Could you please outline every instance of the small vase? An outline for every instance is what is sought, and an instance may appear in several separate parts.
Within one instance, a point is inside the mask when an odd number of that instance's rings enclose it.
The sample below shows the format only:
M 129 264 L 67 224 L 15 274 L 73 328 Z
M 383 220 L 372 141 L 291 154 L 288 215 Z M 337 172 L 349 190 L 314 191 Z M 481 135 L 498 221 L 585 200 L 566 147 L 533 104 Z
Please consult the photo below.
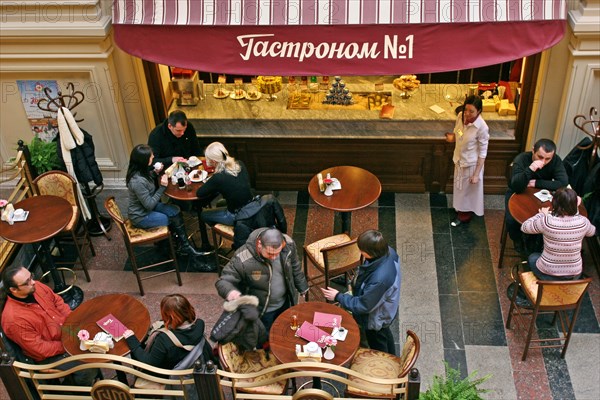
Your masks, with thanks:
M 325 192 L 324 190 L 324 195 L 329 196 L 331 196 L 333 194 L 333 190 L 332 189 L 331 184 L 328 184 L 326 187 Z
M 330 360 L 334 358 L 335 356 L 335 354 L 333 350 L 330 346 L 328 346 L 325 351 L 323 355 L 323 356 L 326 360 Z

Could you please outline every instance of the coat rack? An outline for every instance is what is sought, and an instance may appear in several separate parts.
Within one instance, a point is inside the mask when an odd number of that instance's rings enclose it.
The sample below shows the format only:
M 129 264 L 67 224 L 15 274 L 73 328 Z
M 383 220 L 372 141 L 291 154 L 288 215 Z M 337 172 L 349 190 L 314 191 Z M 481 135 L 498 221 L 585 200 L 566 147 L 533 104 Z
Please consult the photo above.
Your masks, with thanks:
M 585 115 L 581 114 L 575 116 L 573 121 L 575 126 L 586 134 L 591 137 L 591 144 L 584 146 L 576 146 L 582 150 L 586 150 L 592 147 L 592 151 L 590 156 L 589 169 L 593 167 L 598 160 L 598 149 L 600 145 L 600 120 L 598 116 L 598 109 L 595 107 L 591 107 L 588 118 Z
M 43 91 L 47 98 L 45 99 L 40 99 L 37 105 L 41 110 L 57 113 L 59 108 L 64 107 L 68 108 L 72 113 L 74 117 L 78 114 L 72 112 L 77 106 L 83 102 L 84 98 L 83 92 L 79 91 L 75 91 L 74 84 L 70 82 L 67 85 L 67 90 L 71 90 L 69 94 L 63 94 L 62 91 L 58 91 L 56 98 L 51 95 L 52 90 L 46 86 Z M 85 119 L 75 119 L 79 123 Z
M 87 201 L 90 210 L 91 218 L 87 223 L 87 227 L 90 235 L 95 236 L 99 236 L 104 234 L 107 239 L 112 240 L 107 234 L 111 227 L 112 220 L 108 217 L 100 214 L 95 200 L 98 194 L 102 192 L 103 188 L 103 184 L 96 185 L 94 188 L 90 188 L 89 182 L 80 182 L 83 194 Z M 56 113 L 60 107 L 67 107 L 75 118 L 78 113 L 72 111 L 84 101 L 85 97 L 82 91 L 75 91 L 74 83 L 70 82 L 67 85 L 67 89 L 71 93 L 65 93 L 58 91 L 56 96 L 52 96 L 52 90 L 46 87 L 43 91 L 47 99 L 40 99 L 37 105 L 41 110 Z M 74 119 L 78 123 L 85 119 Z

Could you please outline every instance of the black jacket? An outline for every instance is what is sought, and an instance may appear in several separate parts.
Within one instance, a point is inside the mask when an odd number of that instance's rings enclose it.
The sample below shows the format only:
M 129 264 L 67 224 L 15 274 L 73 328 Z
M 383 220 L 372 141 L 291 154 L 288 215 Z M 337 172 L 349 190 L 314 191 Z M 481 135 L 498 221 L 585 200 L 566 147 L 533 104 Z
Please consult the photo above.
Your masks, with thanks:
M 274 227 L 283 233 L 287 233 L 287 223 L 283 209 L 277 199 L 272 194 L 266 194 L 256 199 L 240 209 L 236 215 L 234 226 L 234 240 L 232 248 L 235 250 L 240 247 L 245 243 L 249 236 L 255 229 L 267 227 Z
M 522 193 L 526 188 L 529 181 L 535 178 L 536 182 L 535 187 L 539 189 L 547 189 L 553 191 L 566 186 L 570 182 L 561 158 L 556 153 L 550 162 L 542 168 L 534 172 L 529 167 L 533 160 L 531 151 L 519 154 L 513 161 L 512 177 L 509 183 L 509 193 Z
M 197 156 L 201 155 L 201 151 L 195 130 L 192 124 L 188 121 L 184 135 L 179 138 L 175 137 L 168 127 L 168 120 L 165 120 L 150 132 L 148 142 L 154 153 L 154 162 L 162 162 L 167 169 L 172 163 L 172 157 L 183 157 L 187 159 L 192 156 Z
M 82 129 L 81 130 L 84 136 L 84 143 L 71 150 L 71 156 L 75 172 L 78 182 L 84 184 L 93 181 L 97 185 L 101 185 L 103 182 L 103 178 L 95 157 L 95 147 L 93 141 L 92 135 Z M 60 162 L 64 170 L 65 170 L 60 140 L 57 140 L 57 151 Z
M 224 303 L 223 307 L 224 311 L 213 328 L 210 338 L 215 342 L 223 344 L 233 342 L 237 346 L 240 351 L 251 350 L 262 347 L 263 343 L 267 342 L 267 332 L 262 322 L 259 318 L 258 303 L 258 298 L 254 296 L 241 296 L 237 299 Z

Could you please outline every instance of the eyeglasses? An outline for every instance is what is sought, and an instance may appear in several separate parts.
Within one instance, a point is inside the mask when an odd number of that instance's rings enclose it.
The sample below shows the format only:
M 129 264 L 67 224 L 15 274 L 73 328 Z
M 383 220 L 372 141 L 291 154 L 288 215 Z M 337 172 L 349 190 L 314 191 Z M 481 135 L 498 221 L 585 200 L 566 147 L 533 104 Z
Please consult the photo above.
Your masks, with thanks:
M 17 285 L 17 287 L 26 286 L 30 286 L 34 280 L 32 275 L 30 275 L 30 276 L 26 281 L 22 283 Z

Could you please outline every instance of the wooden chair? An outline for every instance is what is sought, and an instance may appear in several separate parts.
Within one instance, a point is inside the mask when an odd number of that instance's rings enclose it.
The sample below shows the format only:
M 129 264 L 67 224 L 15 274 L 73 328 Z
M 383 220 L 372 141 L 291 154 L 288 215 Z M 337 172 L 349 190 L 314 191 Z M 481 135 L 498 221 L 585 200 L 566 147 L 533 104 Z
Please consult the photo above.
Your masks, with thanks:
M 420 353 L 420 341 L 417 335 L 412 331 L 408 329 L 406 339 L 400 357 L 380 351 L 364 348 L 359 348 L 350 366 L 350 369 L 373 378 L 382 378 L 387 379 L 402 378 L 406 376 L 414 365 Z M 346 394 L 355 397 L 371 397 L 396 399 L 395 395 L 392 394 L 390 388 L 382 385 L 376 393 L 364 390 L 354 386 L 349 383 L 346 389 Z M 365 383 L 359 378 L 349 376 L 350 381 L 356 383 Z M 387 397 L 380 393 L 390 393 Z
M 325 238 L 304 246 L 304 272 L 309 282 L 309 286 L 317 286 L 321 284 L 325 287 L 329 286 L 330 280 L 335 277 L 344 274 L 348 282 L 348 273 L 360 264 L 361 260 L 361 254 L 356 243 L 356 239 L 352 239 L 346 234 L 339 234 Z M 308 267 L 308 260 L 312 263 L 321 274 L 309 274 Z M 308 300 L 310 290 L 306 295 L 306 300 Z
M 104 206 L 115 223 L 119 228 L 122 234 L 128 253 L 132 268 L 137 280 L 141 296 L 144 296 L 142 281 L 148 279 L 164 275 L 172 272 L 176 273 L 178 285 L 182 285 L 179 267 L 177 260 L 172 238 L 167 226 L 158 227 L 146 230 L 133 226 L 130 220 L 124 218 L 113 196 L 105 200 Z M 170 258 L 166 260 L 143 266 L 138 266 L 138 261 L 133 247 L 153 244 L 168 239 L 170 252 Z M 141 272 L 151 268 L 167 264 L 172 262 L 174 267 L 166 271 L 162 271 L 142 277 Z M 139 255 L 146 253 L 145 251 Z
M 77 252 L 77 259 L 73 262 L 56 262 L 56 264 L 76 264 L 78 260 L 81 265 L 88 282 L 91 281 L 85 259 L 87 249 L 91 250 L 92 256 L 96 255 L 86 224 L 81 219 L 81 207 L 77 193 L 77 183 L 73 177 L 66 173 L 61 171 L 48 171 L 37 177 L 33 182 L 37 190 L 40 195 L 51 195 L 61 197 L 69 201 L 73 209 L 73 216 L 67 225 L 59 235 L 54 237 L 58 241 L 66 237 L 70 239 L 73 243 Z
M 217 267 L 218 275 L 220 276 L 223 268 L 220 261 L 221 259 L 225 261 L 225 263 L 229 262 L 231 253 L 234 251 L 233 248 L 228 249 L 221 253 L 219 251 L 221 248 L 224 240 L 228 241 L 233 243 L 234 237 L 234 227 L 229 225 L 221 224 L 217 224 L 211 227 L 211 231 L 213 243 L 215 250 L 214 254 Z
M 514 315 L 518 325 L 528 330 L 522 360 L 525 361 L 530 348 L 562 348 L 561 358 L 564 358 L 579 311 L 583 297 L 592 279 L 591 278 L 567 281 L 552 281 L 538 280 L 532 271 L 517 273 L 516 278 L 534 309 L 519 306 L 517 302 L 517 290 L 514 291 L 511 301 L 506 327 L 510 329 L 511 322 Z M 560 322 L 559 338 L 532 339 L 536 325 L 537 315 L 553 313 L 552 325 L 556 323 L 557 316 Z M 531 316 L 528 329 L 523 316 Z M 567 311 L 571 310 L 573 315 L 569 318 Z M 532 346 L 531 342 L 541 344 L 538 346 Z
M 259 350 L 240 352 L 235 344 L 231 343 L 226 344 L 218 344 L 217 348 L 220 362 L 223 369 L 230 372 L 241 374 L 255 373 L 279 364 L 273 355 L 267 360 L 265 350 Z M 288 384 L 287 380 L 279 380 L 263 385 L 236 389 L 242 392 L 260 395 L 280 395 L 286 392 Z M 261 381 L 271 380 L 286 372 L 284 369 L 270 374 L 266 374 L 253 378 L 238 380 L 247 383 L 251 382 L 255 384 Z M 234 382 L 234 385 L 239 382 Z

